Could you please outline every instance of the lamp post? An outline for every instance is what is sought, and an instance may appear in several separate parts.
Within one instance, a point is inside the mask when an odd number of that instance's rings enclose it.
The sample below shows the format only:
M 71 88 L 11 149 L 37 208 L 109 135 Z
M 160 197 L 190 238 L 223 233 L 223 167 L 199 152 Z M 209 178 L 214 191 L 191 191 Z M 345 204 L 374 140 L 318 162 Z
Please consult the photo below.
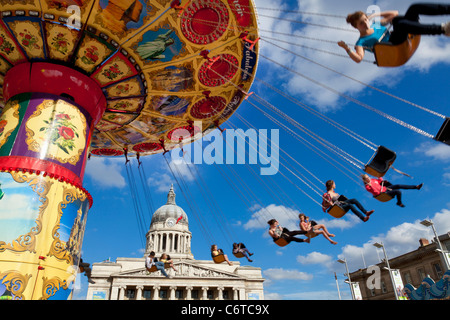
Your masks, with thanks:
M 436 230 L 434 226 L 434 223 L 430 220 L 425 219 L 419 223 L 427 227 L 432 227 L 433 232 L 435 236 L 438 247 L 437 251 L 440 253 L 441 260 L 443 261 L 443 264 L 445 268 L 444 272 L 450 269 L 450 267 L 447 258 L 445 257 L 445 253 L 442 247 L 442 245 L 437 234 Z
M 334 276 L 335 276 L 336 283 L 338 294 L 339 300 L 341 300 L 341 297 L 339 287 L 337 278 L 336 273 L 337 272 L 334 272 Z
M 352 298 L 352 300 L 355 300 L 352 284 L 349 271 L 348 268 L 348 266 L 345 258 L 343 259 L 338 259 L 337 262 L 344 264 L 345 264 L 348 280 L 351 292 Z
M 382 248 L 385 258 L 385 260 L 391 281 L 392 284 L 395 297 L 396 300 L 398 300 L 398 296 L 393 277 L 391 271 L 387 255 L 383 243 L 374 242 L 376 243 L 372 244 L 377 248 Z

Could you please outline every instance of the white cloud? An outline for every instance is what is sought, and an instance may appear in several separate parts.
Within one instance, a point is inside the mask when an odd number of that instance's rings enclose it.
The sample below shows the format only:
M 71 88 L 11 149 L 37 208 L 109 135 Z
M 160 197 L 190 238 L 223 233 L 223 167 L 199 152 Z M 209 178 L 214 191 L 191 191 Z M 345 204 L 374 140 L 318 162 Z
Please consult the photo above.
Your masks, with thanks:
M 297 262 L 304 265 L 317 264 L 328 265 L 332 261 L 332 257 L 329 255 L 318 252 L 312 252 L 305 256 L 297 256 Z
M 125 168 L 125 164 L 124 158 L 116 159 L 115 158 L 91 157 L 87 163 L 85 171 L 85 175 L 89 177 L 94 181 L 97 186 L 105 188 L 122 188 L 126 186 L 126 180 L 122 173 Z
M 440 143 L 428 143 L 428 142 L 420 145 L 419 147 L 415 148 L 414 152 L 421 153 L 425 154 L 425 155 L 434 159 L 435 160 L 446 161 L 450 161 L 450 147 L 447 145 Z
M 196 168 L 194 168 L 195 164 L 190 164 L 183 160 L 178 159 L 169 162 L 170 168 L 168 166 L 166 162 L 157 165 L 158 169 L 156 170 L 151 170 L 155 173 L 148 177 L 148 183 L 151 187 L 156 189 L 156 191 L 165 193 L 169 191 L 171 185 L 177 186 L 177 180 L 178 178 L 178 183 L 189 182 L 196 180 Z M 177 176 L 176 180 L 173 175 Z
M 290 230 L 298 230 L 298 216 L 300 212 L 297 210 L 293 209 L 280 205 L 271 204 L 265 207 L 259 207 L 260 209 L 252 214 L 251 218 L 248 222 L 243 225 L 246 230 L 253 229 L 268 228 L 267 220 L 268 221 L 273 218 L 277 220 L 281 226 L 288 228 Z M 258 206 L 254 206 L 251 208 L 258 208 Z
M 263 273 L 265 277 L 269 280 L 274 280 L 278 281 L 285 280 L 293 280 L 308 281 L 313 279 L 313 275 L 303 272 L 297 270 L 278 268 L 269 268 L 271 269 L 264 270 Z

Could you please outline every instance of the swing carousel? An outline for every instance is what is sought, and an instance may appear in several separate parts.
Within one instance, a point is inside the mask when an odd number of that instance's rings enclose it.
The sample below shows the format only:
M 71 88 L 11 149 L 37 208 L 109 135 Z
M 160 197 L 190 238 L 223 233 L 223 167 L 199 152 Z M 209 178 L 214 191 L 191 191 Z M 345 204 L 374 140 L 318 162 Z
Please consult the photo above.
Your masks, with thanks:
M 183 143 L 192 142 L 227 121 L 248 94 L 257 65 L 258 42 L 256 13 L 251 0 L 226 1 L 216 0 L 73 0 L 19 1 L 1 0 L 0 41 L 0 84 L 1 88 L 0 145 L 0 182 L 2 186 L 1 215 L 8 215 L 10 223 L 2 223 L 0 241 L 0 286 L 10 292 L 13 299 L 66 299 L 70 296 L 77 272 L 88 211 L 94 201 L 82 184 L 86 161 L 89 156 L 145 156 L 169 151 Z

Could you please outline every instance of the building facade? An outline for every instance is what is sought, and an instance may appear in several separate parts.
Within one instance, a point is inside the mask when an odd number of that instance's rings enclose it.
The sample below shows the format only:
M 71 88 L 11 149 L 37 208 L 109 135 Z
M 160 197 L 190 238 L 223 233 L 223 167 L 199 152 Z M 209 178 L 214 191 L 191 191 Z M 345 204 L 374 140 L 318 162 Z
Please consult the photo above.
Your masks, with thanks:
M 241 265 L 239 261 L 233 261 L 232 267 L 225 263 L 217 264 L 210 260 L 195 260 L 191 250 L 191 243 L 192 235 L 189 229 L 188 217 L 182 208 L 176 205 L 173 187 L 171 187 L 167 197 L 167 203 L 155 211 L 152 218 L 149 230 L 146 235 L 146 251 L 143 258 L 117 258 L 115 262 L 109 262 L 93 263 L 91 277 L 94 283 L 89 284 L 87 295 L 87 300 L 94 300 L 98 299 L 107 300 L 235 300 L 264 299 L 263 284 L 264 280 L 260 268 Z M 152 250 L 159 258 L 162 253 L 168 254 L 174 262 L 174 269 L 170 268 L 165 270 L 172 278 L 165 278 L 160 271 L 149 273 L 145 267 L 145 259 Z
M 410 284 L 416 288 L 420 286 L 427 276 L 436 282 L 441 280 L 446 270 L 440 254 L 437 250 L 438 246 L 436 241 L 430 242 L 426 239 L 419 239 L 420 246 L 415 250 L 394 258 L 389 259 L 390 268 L 399 270 L 403 284 L 404 285 Z M 384 261 L 376 265 L 381 270 L 380 274 L 381 278 L 379 288 L 370 288 L 373 281 L 372 272 L 366 268 L 350 273 L 350 278 L 352 283 L 358 283 L 363 300 L 395 300 L 395 295 L 394 290 L 389 273 L 385 268 L 386 265 Z M 450 251 L 450 233 L 439 236 L 439 240 L 442 246 L 445 251 Z

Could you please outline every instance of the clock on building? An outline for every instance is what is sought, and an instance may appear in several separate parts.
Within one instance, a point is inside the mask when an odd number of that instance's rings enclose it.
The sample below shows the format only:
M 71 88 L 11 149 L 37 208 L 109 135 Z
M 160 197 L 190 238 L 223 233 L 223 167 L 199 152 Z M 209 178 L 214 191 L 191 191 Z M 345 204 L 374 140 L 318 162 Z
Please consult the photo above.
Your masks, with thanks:
M 171 218 L 168 218 L 165 223 L 167 227 L 172 227 L 174 226 L 176 222 L 175 219 Z

